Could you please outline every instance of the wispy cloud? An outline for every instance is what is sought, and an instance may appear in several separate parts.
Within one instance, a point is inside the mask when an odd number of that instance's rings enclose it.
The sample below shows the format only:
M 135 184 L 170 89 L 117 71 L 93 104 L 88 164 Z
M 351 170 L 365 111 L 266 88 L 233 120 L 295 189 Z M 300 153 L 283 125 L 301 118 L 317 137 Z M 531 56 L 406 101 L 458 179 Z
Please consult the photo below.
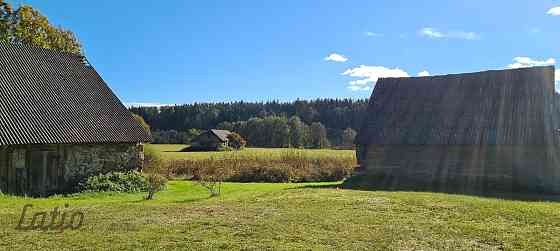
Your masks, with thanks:
M 134 107 L 156 107 L 169 106 L 173 106 L 173 104 L 154 103 L 150 102 L 125 102 L 124 104 L 127 108 Z
M 380 37 L 384 35 L 380 33 L 370 32 L 372 31 L 368 31 L 363 34 L 369 37 Z
M 348 58 L 340 54 L 334 53 L 332 53 L 323 59 L 326 61 L 344 62 L 348 61 Z
M 372 89 L 379 78 L 392 77 L 409 77 L 410 75 L 406 72 L 398 68 L 393 68 L 393 69 L 382 66 L 375 66 L 359 65 L 361 66 L 349 69 L 342 73 L 342 75 L 359 78 L 361 79 L 351 81 L 347 84 L 349 89 L 355 91 L 367 91 Z
M 425 71 L 422 71 L 417 74 L 417 76 L 422 77 L 426 76 L 430 76 L 430 73 L 428 71 L 424 70 Z
M 420 30 L 420 34 L 427 37 L 432 38 L 444 38 L 445 36 L 444 34 L 430 27 L 425 27 Z
M 557 7 L 554 7 L 548 10 L 546 14 L 554 16 L 560 16 L 560 6 L 555 6 Z
M 479 34 L 475 32 L 459 31 L 455 31 L 443 32 L 431 27 L 425 27 L 421 29 L 420 28 L 419 34 L 426 37 L 436 39 L 450 38 L 453 39 L 476 40 L 481 38 Z
M 527 67 L 540 66 L 553 65 L 555 64 L 555 60 L 554 58 L 550 58 L 545 60 L 536 60 L 529 57 L 516 57 L 512 60 L 515 62 L 510 64 L 506 67 L 511 68 L 520 68 Z

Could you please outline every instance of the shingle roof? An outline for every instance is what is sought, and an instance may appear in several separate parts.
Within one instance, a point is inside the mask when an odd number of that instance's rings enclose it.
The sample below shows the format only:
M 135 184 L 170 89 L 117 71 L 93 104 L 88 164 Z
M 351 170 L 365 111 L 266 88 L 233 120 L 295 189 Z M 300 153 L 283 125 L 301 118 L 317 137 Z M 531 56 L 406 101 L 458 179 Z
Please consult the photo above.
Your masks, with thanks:
M 404 78 L 385 78 L 378 81 L 371 97 L 366 118 L 357 138 L 358 144 L 396 144 L 419 145 L 429 144 L 452 145 L 557 145 L 560 139 L 558 102 L 554 90 L 554 67 L 550 66 L 459 74 L 440 76 Z
M 80 143 L 116 143 L 149 142 L 151 138 L 141 125 L 135 121 L 131 114 L 120 101 L 92 67 L 84 64 L 80 56 L 68 53 L 58 52 L 46 49 L 10 44 L 0 44 L 0 145 L 4 145 Z
M 210 131 L 221 141 L 224 142 L 228 141 L 228 138 L 227 138 L 231 133 L 230 131 L 226 130 L 211 129 Z

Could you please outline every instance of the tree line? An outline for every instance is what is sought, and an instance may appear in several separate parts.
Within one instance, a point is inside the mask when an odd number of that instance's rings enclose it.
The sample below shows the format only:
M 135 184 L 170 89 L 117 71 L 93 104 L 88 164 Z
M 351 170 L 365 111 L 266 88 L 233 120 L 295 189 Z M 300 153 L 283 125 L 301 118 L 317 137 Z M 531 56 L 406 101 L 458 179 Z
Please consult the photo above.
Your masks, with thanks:
M 322 148 L 328 146 L 349 145 L 360 126 L 366 111 L 368 99 L 318 99 L 309 101 L 303 100 L 298 100 L 291 102 L 280 102 L 276 101 L 262 102 L 198 103 L 174 106 L 154 107 L 135 107 L 129 108 L 132 112 L 141 116 L 151 127 L 155 143 L 186 143 L 195 136 L 197 131 L 214 128 L 231 130 L 237 132 L 247 140 L 249 146 L 270 147 L 309 147 Z

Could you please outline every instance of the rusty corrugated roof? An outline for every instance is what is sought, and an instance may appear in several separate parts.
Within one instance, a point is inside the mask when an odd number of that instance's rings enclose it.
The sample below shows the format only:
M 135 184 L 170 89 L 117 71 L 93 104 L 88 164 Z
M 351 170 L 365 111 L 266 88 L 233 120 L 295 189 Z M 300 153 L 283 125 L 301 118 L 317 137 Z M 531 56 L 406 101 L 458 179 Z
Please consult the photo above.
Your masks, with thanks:
M 77 55 L 39 48 L 20 45 L 0 44 L 0 145 L 49 144 L 104 143 L 120 143 L 149 142 L 151 138 L 141 125 L 135 121 L 131 114 L 92 67 L 84 64 L 81 57 Z

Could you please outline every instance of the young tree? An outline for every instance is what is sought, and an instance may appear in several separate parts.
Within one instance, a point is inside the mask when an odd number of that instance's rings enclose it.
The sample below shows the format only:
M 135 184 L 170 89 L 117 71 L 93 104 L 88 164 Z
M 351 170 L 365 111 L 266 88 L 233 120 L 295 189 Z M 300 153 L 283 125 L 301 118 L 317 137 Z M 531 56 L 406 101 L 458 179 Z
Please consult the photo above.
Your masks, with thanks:
M 325 127 L 320 122 L 316 122 L 311 124 L 310 133 L 311 139 L 311 143 L 312 147 L 317 148 L 325 148 L 329 146 L 329 142 L 327 138 L 327 131 Z
M 354 145 L 354 140 L 357 134 L 357 132 L 351 128 L 347 128 L 343 131 L 342 136 L 342 145 L 348 147 L 350 147 Z
M 292 116 L 289 120 L 288 122 L 289 132 L 289 138 L 290 146 L 293 147 L 299 148 L 300 147 L 304 147 L 306 146 L 305 137 L 306 136 L 305 127 L 306 125 L 302 122 L 300 118 L 296 116 Z

